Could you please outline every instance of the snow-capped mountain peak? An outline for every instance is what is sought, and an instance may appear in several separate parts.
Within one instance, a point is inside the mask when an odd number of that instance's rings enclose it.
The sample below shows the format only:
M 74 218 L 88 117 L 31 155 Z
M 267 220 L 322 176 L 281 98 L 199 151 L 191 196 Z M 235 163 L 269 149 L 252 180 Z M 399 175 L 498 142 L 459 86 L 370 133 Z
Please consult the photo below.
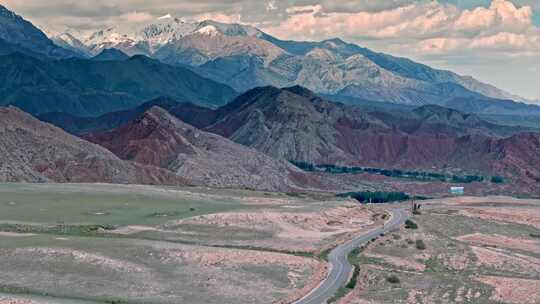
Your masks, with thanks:
M 211 20 L 206 20 L 201 22 L 200 21 L 198 28 L 200 28 L 208 26 L 212 26 L 222 34 L 228 36 L 246 36 L 259 37 L 264 34 L 259 30 L 254 27 L 248 25 L 236 24 L 231 24 L 223 23 Z
M 167 14 L 166 16 L 160 17 L 157 22 L 145 26 L 134 35 L 136 40 L 148 42 L 152 49 L 155 49 L 172 41 L 180 39 L 186 35 L 193 32 L 196 28 L 195 24 L 190 23 L 178 18 L 174 18 Z
M 195 33 L 206 35 L 213 36 L 220 34 L 221 34 L 215 26 L 211 25 L 207 25 L 198 29 Z
M 128 40 L 133 40 L 129 35 L 124 33 L 120 33 L 117 29 L 113 28 L 107 28 L 109 29 L 102 30 L 92 34 L 87 38 L 83 40 L 86 45 L 94 45 L 102 43 L 120 43 L 124 42 Z
M 94 55 L 107 48 L 117 48 L 131 55 L 139 54 L 152 55 L 164 46 L 175 42 L 181 40 L 185 37 L 195 34 L 209 36 L 215 36 L 222 35 L 232 37 L 262 37 L 263 33 L 259 30 L 251 26 L 236 24 L 227 24 L 211 20 L 197 21 L 188 21 L 175 17 L 169 14 L 157 18 L 154 22 L 131 31 L 126 31 L 115 27 L 103 29 L 86 36 L 78 35 L 70 35 L 73 37 L 62 37 L 56 40 L 61 40 L 63 45 L 69 45 L 73 47 L 80 48 L 77 40 L 83 43 L 86 48 Z
M 164 15 L 160 17 L 158 17 L 158 20 L 170 19 L 174 18 L 170 15 L 172 14 L 167 14 L 165 15 Z

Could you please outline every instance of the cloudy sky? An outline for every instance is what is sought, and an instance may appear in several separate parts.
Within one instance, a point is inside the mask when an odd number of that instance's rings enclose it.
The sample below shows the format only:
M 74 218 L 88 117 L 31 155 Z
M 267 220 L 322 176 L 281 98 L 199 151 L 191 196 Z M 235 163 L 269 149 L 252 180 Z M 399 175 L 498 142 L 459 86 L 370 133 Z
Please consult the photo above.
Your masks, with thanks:
M 116 25 L 137 25 L 151 22 L 166 14 L 188 19 L 215 19 L 219 21 L 251 24 L 278 38 L 301 40 L 318 40 L 337 37 L 380 51 L 411 58 L 439 68 L 450 69 L 459 73 L 473 76 L 524 97 L 540 99 L 540 0 L 331 0 L 117 0 L 0 0 L 1 3 L 41 27 L 53 32 L 59 32 L 69 27 L 84 31 L 88 31 Z

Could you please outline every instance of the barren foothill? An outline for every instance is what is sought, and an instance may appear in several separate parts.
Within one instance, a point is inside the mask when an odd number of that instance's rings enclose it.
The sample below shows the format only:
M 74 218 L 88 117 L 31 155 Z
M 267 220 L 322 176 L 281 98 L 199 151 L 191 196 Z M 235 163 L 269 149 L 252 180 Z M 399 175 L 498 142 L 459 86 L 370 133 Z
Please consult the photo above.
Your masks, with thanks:
M 446 198 L 423 201 L 420 214 L 413 215 L 412 220 L 418 225 L 417 229 L 402 228 L 377 239 L 350 258 L 360 266 L 359 280 L 354 290 L 340 300 L 339 304 L 368 303 L 477 303 L 538 303 L 540 299 L 540 231 L 536 224 L 540 219 L 540 200 L 499 197 L 468 197 Z

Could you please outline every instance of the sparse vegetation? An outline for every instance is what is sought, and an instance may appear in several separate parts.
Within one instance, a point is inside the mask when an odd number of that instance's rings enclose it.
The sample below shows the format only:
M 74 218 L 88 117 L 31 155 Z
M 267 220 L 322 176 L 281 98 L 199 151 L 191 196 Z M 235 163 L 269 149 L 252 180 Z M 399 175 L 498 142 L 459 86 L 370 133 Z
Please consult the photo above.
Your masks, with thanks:
M 416 248 L 419 250 L 425 250 L 427 248 L 425 242 L 422 240 L 416 240 Z
M 333 297 L 328 300 L 328 303 L 334 303 L 346 295 L 355 288 L 357 283 L 360 272 L 360 268 L 358 264 L 357 257 L 361 252 L 363 248 L 355 248 L 348 256 L 348 260 L 353 266 L 353 273 L 348 283 L 344 286 L 339 289 Z
M 421 210 L 420 212 L 421 207 L 421 204 L 419 204 L 413 203 L 413 209 L 412 214 L 415 215 L 421 215 Z
M 485 180 L 484 177 L 480 176 L 472 175 L 461 176 L 453 175 L 451 179 L 451 182 L 454 183 L 467 183 L 478 182 L 482 182 Z
M 387 277 L 387 281 L 390 283 L 394 284 L 398 284 L 402 281 L 395 275 L 390 275 L 392 276 Z
M 431 257 L 425 262 L 426 268 L 426 272 L 441 272 L 445 270 L 445 268 L 441 261 L 436 257 Z
M 357 283 L 358 277 L 360 273 L 360 269 L 359 267 L 355 265 L 354 267 L 353 274 L 349 282 L 347 283 L 346 288 L 350 289 L 354 289 Z
M 408 219 L 408 220 L 405 221 L 405 228 L 408 229 L 418 229 L 418 225 L 413 221 Z
M 491 178 L 491 182 L 493 183 L 500 184 L 500 183 L 504 183 L 504 178 L 500 176 L 494 176 Z
M 318 258 L 323 260 L 328 261 L 328 256 L 332 249 L 333 248 L 329 248 L 327 249 L 326 249 L 319 253 Z

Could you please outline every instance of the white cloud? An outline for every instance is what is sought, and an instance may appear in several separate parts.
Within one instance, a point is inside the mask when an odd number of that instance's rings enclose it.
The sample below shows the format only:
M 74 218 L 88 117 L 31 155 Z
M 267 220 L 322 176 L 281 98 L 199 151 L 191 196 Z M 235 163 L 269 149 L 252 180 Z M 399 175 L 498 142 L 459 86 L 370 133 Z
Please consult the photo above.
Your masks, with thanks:
M 277 8 L 276 2 L 275 0 L 271 0 L 266 3 L 266 10 L 269 11 L 275 11 Z
M 239 14 L 233 14 L 211 13 L 206 13 L 204 14 L 199 14 L 191 17 L 188 19 L 198 20 L 196 21 L 212 20 L 224 23 L 241 23 L 241 15 Z
M 133 11 L 135 12 L 130 12 L 123 14 L 119 16 L 120 20 L 124 23 L 146 23 L 152 21 L 156 19 L 156 17 L 148 13 L 144 12 L 139 12 Z
M 289 7 L 286 12 L 291 15 L 280 24 L 264 28 L 271 34 L 286 38 L 318 40 L 338 36 L 357 42 L 365 40 L 382 40 L 401 45 L 410 45 L 421 53 L 442 53 L 457 50 L 476 49 L 521 52 L 539 52 L 540 30 L 532 23 L 533 11 L 530 6 L 517 7 L 508 0 L 494 0 L 489 7 L 479 7 L 469 10 L 460 10 L 456 6 L 437 2 L 417 3 L 382 11 L 349 13 L 341 12 L 325 13 L 322 5 Z

